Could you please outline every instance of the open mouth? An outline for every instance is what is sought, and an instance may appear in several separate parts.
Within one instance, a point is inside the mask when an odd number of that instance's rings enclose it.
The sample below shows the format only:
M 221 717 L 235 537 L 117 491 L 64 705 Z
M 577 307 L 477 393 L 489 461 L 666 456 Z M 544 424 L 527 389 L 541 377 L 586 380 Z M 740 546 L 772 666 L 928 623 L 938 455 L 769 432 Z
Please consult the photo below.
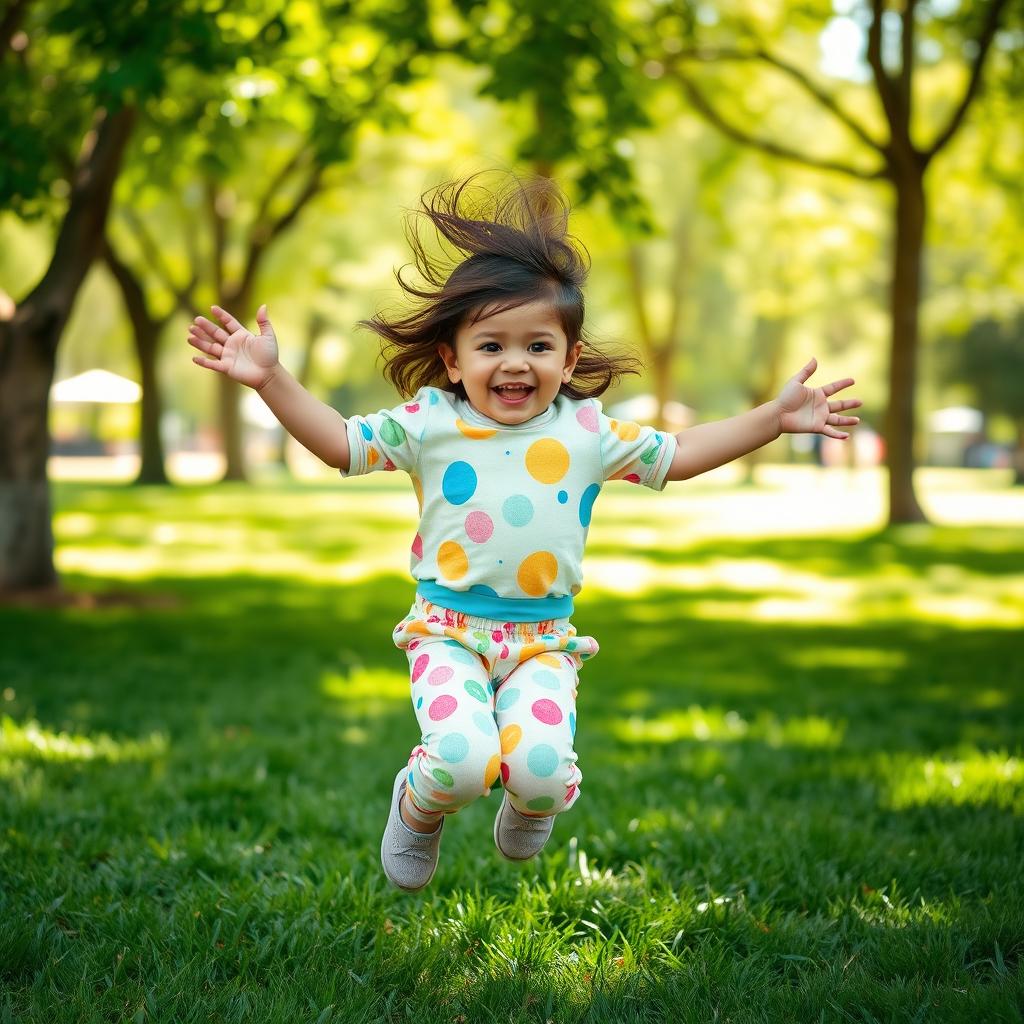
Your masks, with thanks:
M 530 385 L 503 385 L 492 388 L 492 390 L 504 403 L 514 405 L 523 403 L 535 389 Z

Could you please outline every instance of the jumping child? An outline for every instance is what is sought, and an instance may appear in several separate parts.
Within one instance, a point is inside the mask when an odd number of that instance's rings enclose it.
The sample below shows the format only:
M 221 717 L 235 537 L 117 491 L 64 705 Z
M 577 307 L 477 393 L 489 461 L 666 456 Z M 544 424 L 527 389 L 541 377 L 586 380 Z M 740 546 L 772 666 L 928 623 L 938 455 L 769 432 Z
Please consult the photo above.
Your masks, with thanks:
M 844 440 L 859 418 L 840 414 L 862 404 L 858 399 L 830 399 L 854 382 L 846 378 L 815 389 L 804 386 L 818 364 L 812 358 L 771 401 L 740 415 L 671 433 L 605 416 L 598 398 L 625 373 L 638 373 L 634 358 L 601 352 L 584 333 L 584 284 L 589 263 L 586 251 L 568 232 L 568 203 L 552 182 L 512 180 L 493 193 L 471 179 L 440 186 L 423 196 L 421 213 L 437 231 L 441 254 L 428 252 L 413 218 L 407 231 L 421 282 L 398 281 L 417 305 L 400 317 L 377 315 L 363 323 L 386 341 L 384 373 L 406 400 L 390 410 L 347 419 L 309 394 L 283 367 L 265 305 L 258 310 L 256 336 L 218 305 L 211 308 L 220 325 L 197 316 L 187 340 L 202 353 L 192 360 L 256 390 L 290 435 L 344 477 L 398 469 L 410 474 L 421 519 L 411 546 L 411 572 L 417 582 L 415 602 L 393 632 L 393 641 L 409 658 L 412 700 L 422 736 L 396 776 L 380 854 L 386 877 L 404 891 L 426 887 L 435 872 L 445 815 L 454 814 L 501 782 L 504 795 L 492 830 L 498 851 L 509 860 L 524 861 L 538 854 L 551 834 L 554 819 L 578 801 L 582 776 L 574 749 L 578 670 L 599 651 L 596 639 L 578 635 L 570 619 L 582 582 L 581 563 L 595 500 L 606 480 L 622 480 L 659 490 L 732 461 L 787 433 L 817 433 Z

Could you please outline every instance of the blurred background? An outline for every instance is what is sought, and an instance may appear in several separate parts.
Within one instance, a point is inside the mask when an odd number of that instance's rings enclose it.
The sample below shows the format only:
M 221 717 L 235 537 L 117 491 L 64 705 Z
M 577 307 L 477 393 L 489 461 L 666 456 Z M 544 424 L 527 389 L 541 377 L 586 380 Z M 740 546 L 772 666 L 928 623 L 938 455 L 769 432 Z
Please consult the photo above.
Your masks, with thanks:
M 1024 483 L 1024 265 L 1023 254 L 1021 7 L 940 0 L 897 9 L 846 0 L 805 4 L 748 3 L 383 0 L 377 3 L 16 1 L 5 5 L 2 23 L 4 110 L 0 123 L 0 479 L 6 513 L 4 587 L 50 581 L 45 478 L 179 483 L 330 475 L 287 440 L 256 397 L 193 366 L 185 339 L 188 320 L 217 301 L 249 324 L 266 301 L 282 345 L 282 360 L 311 390 L 346 414 L 396 402 L 379 372 L 377 340 L 354 323 L 400 300 L 392 272 L 408 260 L 401 218 L 434 183 L 493 166 L 555 177 L 576 203 L 575 231 L 593 254 L 588 327 L 605 345 L 633 347 L 649 369 L 604 399 L 620 415 L 677 429 L 765 402 L 813 354 L 821 366 L 812 384 L 851 375 L 865 404 L 852 442 L 785 437 L 734 468 L 737 482 L 754 481 L 757 462 L 879 469 L 884 499 L 872 515 L 892 524 L 926 519 L 913 472 L 919 466 L 992 470 L 1006 487 Z

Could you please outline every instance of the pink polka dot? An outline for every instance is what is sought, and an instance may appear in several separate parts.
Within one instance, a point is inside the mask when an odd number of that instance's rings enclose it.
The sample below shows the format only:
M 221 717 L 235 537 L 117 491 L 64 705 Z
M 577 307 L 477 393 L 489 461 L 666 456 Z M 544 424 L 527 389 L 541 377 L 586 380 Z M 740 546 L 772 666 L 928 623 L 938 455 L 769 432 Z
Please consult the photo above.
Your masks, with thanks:
M 465 521 L 465 528 L 467 536 L 476 543 L 484 543 L 493 535 L 493 523 L 491 519 L 485 512 L 475 511 L 468 514 Z
M 584 406 L 577 411 L 576 416 L 577 420 L 586 430 L 596 433 L 600 430 L 596 410 L 591 406 Z
M 429 662 L 429 655 L 423 654 L 418 657 L 414 663 L 411 676 L 411 680 L 414 684 L 425 670 Z
M 500 653 L 500 658 L 504 659 L 509 657 L 509 650 L 508 646 L 503 644 Z
M 497 643 L 501 642 L 503 638 L 503 634 L 500 630 L 496 630 L 491 633 L 492 640 Z
M 457 702 L 455 698 L 449 695 L 440 695 L 429 705 L 428 714 L 431 720 L 436 721 L 440 721 L 447 718 L 456 710 Z
M 639 484 L 640 482 L 640 478 L 638 474 L 633 473 L 626 475 L 623 479 L 630 483 Z
M 549 699 L 540 699 L 533 703 L 531 710 L 535 718 L 540 722 L 551 725 L 556 725 L 562 721 L 562 715 L 561 711 L 556 703 Z
M 510 773 L 508 764 L 503 761 L 500 766 L 501 773 L 503 784 L 508 782 L 509 777 Z
M 417 412 L 419 409 L 419 403 L 413 403 L 405 406 L 406 411 L 413 413 Z
M 412 552 L 418 559 L 422 559 L 423 555 L 422 537 L 417 533 L 414 538 L 411 548 Z
M 576 791 L 576 784 L 573 784 L 568 787 L 564 802 L 568 803 Z
M 440 686 L 450 680 L 454 673 L 452 668 L 448 666 L 439 666 L 432 671 L 428 677 L 428 684 L 432 686 Z

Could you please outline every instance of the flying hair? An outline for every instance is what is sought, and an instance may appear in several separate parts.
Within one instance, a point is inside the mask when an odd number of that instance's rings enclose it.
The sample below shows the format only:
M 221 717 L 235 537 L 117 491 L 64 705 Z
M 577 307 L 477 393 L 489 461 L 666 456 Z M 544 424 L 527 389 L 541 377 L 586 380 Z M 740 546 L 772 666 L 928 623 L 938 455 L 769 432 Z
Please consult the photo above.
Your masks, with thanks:
M 384 373 L 403 397 L 411 397 L 421 386 L 436 386 L 466 397 L 462 384 L 449 381 L 437 349 L 442 342 L 454 346 L 457 328 L 536 300 L 549 303 L 571 345 L 582 340 L 583 349 L 570 382 L 561 386 L 561 392 L 575 399 L 599 396 L 625 374 L 641 372 L 639 360 L 629 355 L 610 355 L 599 350 L 584 331 L 584 286 L 591 262 L 586 248 L 568 232 L 570 204 L 555 182 L 543 177 L 524 179 L 506 172 L 482 172 L 464 179 L 446 182 L 422 194 L 419 209 L 409 211 L 404 227 L 418 281 L 409 280 L 409 265 L 395 271 L 400 288 L 414 302 L 412 310 L 393 317 L 380 313 L 359 323 L 383 338 Z

